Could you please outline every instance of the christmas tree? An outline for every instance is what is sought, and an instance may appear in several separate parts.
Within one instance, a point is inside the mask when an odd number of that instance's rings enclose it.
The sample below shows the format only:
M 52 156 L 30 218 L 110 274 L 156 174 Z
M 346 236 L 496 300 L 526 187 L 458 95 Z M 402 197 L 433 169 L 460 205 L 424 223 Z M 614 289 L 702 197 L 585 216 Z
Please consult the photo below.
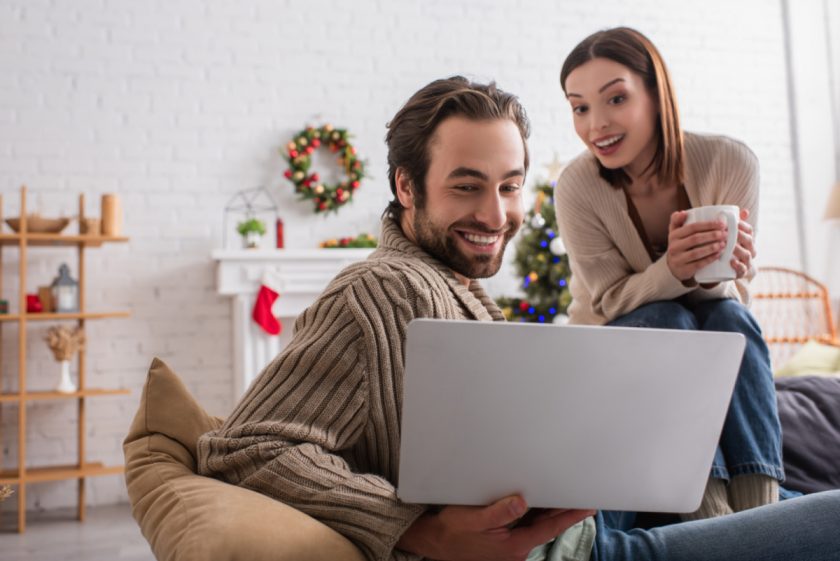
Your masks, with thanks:
M 516 273 L 522 280 L 521 288 L 525 298 L 513 297 L 501 297 L 497 302 L 508 321 L 543 323 L 562 323 L 567 319 L 565 313 L 571 299 L 568 283 L 570 272 L 569 262 L 562 241 L 557 233 L 557 224 L 553 201 L 554 182 L 540 182 L 535 188 L 537 195 L 534 207 L 526 214 L 520 235 L 515 247 L 516 251 L 514 262 Z

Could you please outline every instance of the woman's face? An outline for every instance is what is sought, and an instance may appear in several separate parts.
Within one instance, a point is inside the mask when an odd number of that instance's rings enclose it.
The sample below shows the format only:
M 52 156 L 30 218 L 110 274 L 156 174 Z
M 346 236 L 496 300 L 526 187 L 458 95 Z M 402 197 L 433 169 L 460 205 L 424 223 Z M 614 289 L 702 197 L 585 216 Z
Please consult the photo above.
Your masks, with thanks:
M 605 58 L 595 58 L 578 67 L 567 76 L 566 85 L 567 98 L 571 105 L 576 132 L 587 147 L 598 159 L 604 167 L 611 169 L 624 168 L 632 178 L 637 178 L 652 160 L 657 148 L 657 138 L 655 131 L 658 110 L 655 101 L 648 91 L 641 77 L 622 64 Z

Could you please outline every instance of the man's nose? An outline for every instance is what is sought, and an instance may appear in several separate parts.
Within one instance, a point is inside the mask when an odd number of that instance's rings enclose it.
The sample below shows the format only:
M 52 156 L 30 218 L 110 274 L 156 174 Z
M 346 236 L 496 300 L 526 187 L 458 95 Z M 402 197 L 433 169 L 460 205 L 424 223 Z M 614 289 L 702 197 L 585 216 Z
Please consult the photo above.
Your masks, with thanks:
M 504 226 L 507 220 L 506 211 L 506 207 L 504 201 L 498 192 L 491 192 L 483 196 L 475 213 L 476 220 L 489 229 L 498 230 Z

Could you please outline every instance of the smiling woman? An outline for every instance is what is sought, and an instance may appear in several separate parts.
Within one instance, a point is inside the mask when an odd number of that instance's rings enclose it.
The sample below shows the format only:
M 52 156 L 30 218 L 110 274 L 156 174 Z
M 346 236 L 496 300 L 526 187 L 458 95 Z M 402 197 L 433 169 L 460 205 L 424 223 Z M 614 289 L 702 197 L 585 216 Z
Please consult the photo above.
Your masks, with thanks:
M 570 322 L 620 326 L 739 332 L 746 336 L 747 346 L 703 501 L 698 511 L 682 515 L 686 519 L 710 518 L 778 501 L 778 481 L 782 479 L 780 428 L 767 348 L 756 322 L 745 305 L 749 299 L 748 283 L 754 274 L 753 229 L 757 219 L 758 169 L 756 158 L 744 144 L 726 137 L 683 133 L 670 77 L 660 53 L 644 35 L 630 28 L 616 28 L 592 34 L 575 47 L 561 67 L 561 85 L 572 111 L 575 129 L 587 150 L 566 168 L 557 183 L 555 201 L 559 230 L 568 251 L 572 273 L 570 287 L 573 300 L 569 308 Z M 722 258 L 727 225 L 717 220 L 688 224 L 686 211 L 694 207 L 725 204 L 740 207 L 740 221 L 731 265 L 733 280 L 716 283 L 697 283 L 694 275 L 705 266 Z M 599 528 L 629 529 L 634 522 L 632 512 L 618 515 L 599 515 Z

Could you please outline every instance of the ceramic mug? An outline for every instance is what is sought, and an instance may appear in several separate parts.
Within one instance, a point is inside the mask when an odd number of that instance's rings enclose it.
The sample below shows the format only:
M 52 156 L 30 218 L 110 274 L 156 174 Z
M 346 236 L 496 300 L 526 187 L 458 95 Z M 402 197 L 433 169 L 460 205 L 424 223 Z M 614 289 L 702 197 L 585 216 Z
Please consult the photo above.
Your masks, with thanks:
M 716 283 L 736 279 L 736 273 L 730 263 L 737 240 L 740 217 L 740 210 L 738 206 L 732 205 L 711 205 L 689 209 L 687 215 L 686 225 L 697 222 L 718 221 L 725 221 L 728 232 L 726 245 L 718 259 L 698 270 L 694 278 L 699 283 Z

